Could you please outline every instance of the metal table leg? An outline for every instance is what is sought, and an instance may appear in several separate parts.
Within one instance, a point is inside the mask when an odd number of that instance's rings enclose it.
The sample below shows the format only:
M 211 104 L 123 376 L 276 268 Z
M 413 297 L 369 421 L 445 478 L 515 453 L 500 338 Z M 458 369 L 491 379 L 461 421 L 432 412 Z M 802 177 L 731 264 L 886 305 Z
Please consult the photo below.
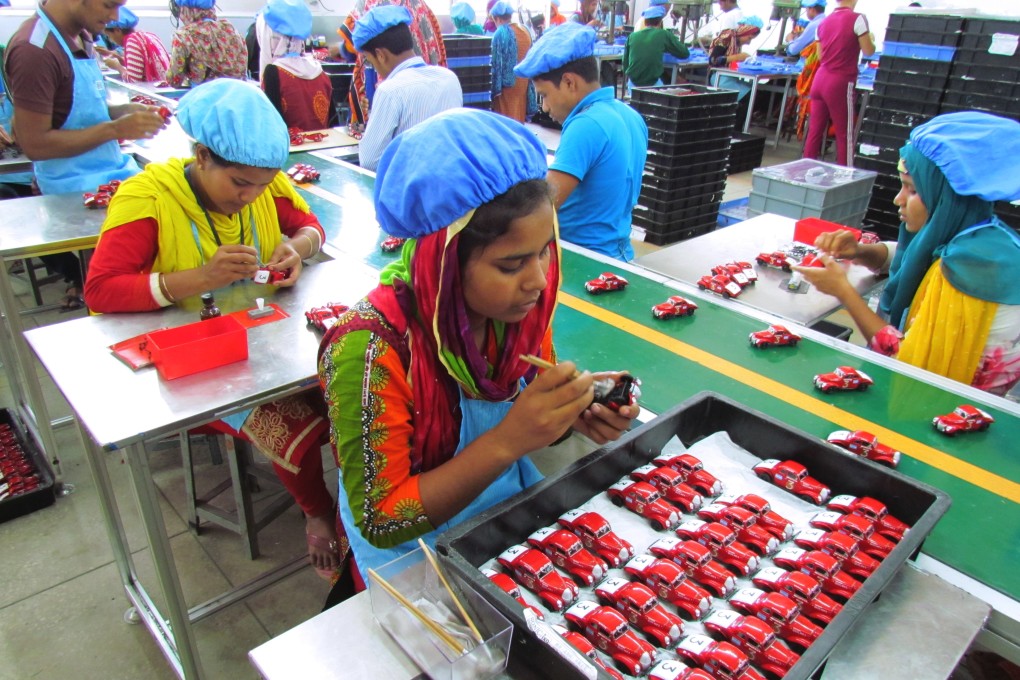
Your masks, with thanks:
M 773 148 L 778 148 L 783 123 L 785 114 L 785 109 L 788 98 L 789 91 L 792 81 L 788 76 L 785 80 L 785 85 L 783 91 L 783 95 L 781 103 L 779 117 L 776 128 L 776 132 L 773 144 Z

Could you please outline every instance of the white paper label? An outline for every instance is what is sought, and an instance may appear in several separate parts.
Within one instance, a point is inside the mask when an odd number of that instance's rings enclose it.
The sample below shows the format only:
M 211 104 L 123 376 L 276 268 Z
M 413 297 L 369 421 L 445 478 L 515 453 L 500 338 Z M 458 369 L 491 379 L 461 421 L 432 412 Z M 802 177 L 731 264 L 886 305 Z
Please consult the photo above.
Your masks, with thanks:
M 1012 56 L 1016 54 L 1018 43 L 1020 36 L 1012 34 L 997 33 L 993 34 L 991 43 L 988 49 L 988 53 L 997 55 Z
M 880 152 L 880 147 L 871 144 L 861 143 L 859 146 L 859 154 L 863 156 L 877 156 Z

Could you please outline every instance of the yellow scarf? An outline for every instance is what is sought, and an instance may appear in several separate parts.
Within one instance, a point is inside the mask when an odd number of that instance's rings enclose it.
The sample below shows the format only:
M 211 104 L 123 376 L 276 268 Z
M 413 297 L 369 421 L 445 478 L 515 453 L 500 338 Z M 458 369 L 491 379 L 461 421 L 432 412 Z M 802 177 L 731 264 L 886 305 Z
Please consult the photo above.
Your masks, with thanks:
M 112 200 L 100 236 L 107 231 L 137 220 L 149 218 L 155 219 L 158 225 L 158 251 L 152 268 L 153 272 L 170 272 L 194 269 L 209 261 L 218 247 L 204 211 L 186 180 L 183 168 L 195 159 L 172 159 L 164 163 L 149 163 L 142 172 L 123 183 Z M 252 232 L 252 219 L 258 238 L 260 261 L 266 262 L 282 240 L 274 198 L 279 197 L 287 198 L 297 210 L 308 213 L 310 207 L 296 192 L 284 173 L 279 172 L 264 192 L 251 204 L 232 217 L 212 211 L 208 213 L 223 244 L 239 243 L 243 232 L 245 245 L 255 246 L 255 236 Z M 196 246 L 195 230 L 202 250 Z
M 972 383 L 988 340 L 991 326 L 997 311 L 997 304 L 969 296 L 956 289 L 945 279 L 938 259 L 928 270 L 912 301 L 906 332 L 897 359 L 968 385 Z

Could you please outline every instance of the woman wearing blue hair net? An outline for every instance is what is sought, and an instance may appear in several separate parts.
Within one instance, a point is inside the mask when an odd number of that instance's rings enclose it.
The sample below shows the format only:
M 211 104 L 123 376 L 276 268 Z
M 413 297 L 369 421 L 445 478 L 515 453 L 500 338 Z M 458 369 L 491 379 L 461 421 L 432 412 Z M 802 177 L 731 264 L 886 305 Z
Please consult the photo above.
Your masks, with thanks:
M 209 80 L 223 77 L 245 79 L 247 64 L 247 48 L 243 39 L 228 20 L 217 18 L 214 0 L 171 0 L 171 13 L 180 20 L 180 26 L 173 36 L 171 50 L 171 64 L 165 79 L 175 87 L 187 85 L 195 86 Z
M 119 72 L 124 82 L 155 82 L 164 80 L 169 64 L 169 55 L 159 38 L 154 33 L 137 30 L 138 18 L 128 7 L 120 6 L 117 20 L 107 24 L 104 34 L 114 44 L 123 49 L 123 54 L 107 58 L 104 63 Z
M 815 245 L 832 257 L 823 257 L 825 269 L 797 268 L 819 291 L 835 296 L 847 307 L 872 349 L 943 376 L 997 394 L 1004 394 L 1020 380 L 1020 237 L 993 214 L 993 201 L 1020 200 L 1020 177 L 1015 168 L 1020 152 L 1020 123 L 982 112 L 943 114 L 913 130 L 908 144 L 901 149 L 900 172 L 902 187 L 894 202 L 903 221 L 896 244 L 859 244 L 848 230 L 822 234 Z M 852 259 L 875 270 L 888 269 L 890 277 L 875 314 L 851 287 L 837 257 Z
M 88 274 L 85 294 L 91 309 L 105 313 L 153 311 L 252 277 L 261 266 L 286 275 L 277 285 L 285 288 L 298 283 L 303 261 L 317 254 L 325 236 L 317 219 L 281 170 L 289 155 L 289 134 L 279 114 L 255 84 L 222 78 L 196 87 L 181 99 L 176 116 L 185 132 L 195 140 L 194 158 L 149 163 L 142 173 L 123 183 L 111 203 Z M 306 515 L 309 552 L 313 565 L 331 575 L 337 563 L 334 526 L 335 504 L 324 484 L 319 450 L 324 441 L 326 422 L 306 396 L 298 395 L 275 401 L 216 423 L 217 430 L 249 440 L 274 463 L 274 470 Z
M 408 239 L 398 260 L 383 270 L 379 286 L 349 310 L 327 334 L 320 349 L 319 374 L 331 425 L 331 439 L 340 466 L 339 531 L 345 530 L 359 570 L 374 568 L 416 547 L 418 537 L 430 542 L 442 531 L 515 494 L 541 477 L 526 455 L 555 442 L 573 428 L 601 443 L 618 438 L 638 412 L 636 404 L 614 412 L 593 402 L 593 376 L 567 361 L 541 372 L 520 357 L 531 353 L 555 362 L 551 339 L 551 325 L 560 275 L 556 217 L 546 177 L 545 148 L 521 124 L 490 112 L 458 108 L 433 117 L 398 136 L 384 152 L 375 183 L 376 216 L 385 232 Z M 436 191 L 435 177 L 444 179 L 444 191 Z

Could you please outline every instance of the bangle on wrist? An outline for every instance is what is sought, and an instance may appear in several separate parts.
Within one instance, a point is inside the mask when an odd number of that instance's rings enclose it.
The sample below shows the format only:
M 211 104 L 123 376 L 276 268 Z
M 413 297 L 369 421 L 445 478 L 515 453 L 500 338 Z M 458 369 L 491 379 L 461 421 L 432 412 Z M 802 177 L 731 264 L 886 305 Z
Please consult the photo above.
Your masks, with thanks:
M 167 286 L 164 273 L 160 273 L 158 277 L 158 283 L 160 290 L 166 299 L 171 303 L 175 303 L 177 300 L 170 292 Z
M 313 240 L 312 236 L 308 233 L 304 233 L 299 236 L 304 238 L 308 241 L 310 248 L 308 255 L 301 259 L 309 259 L 313 257 L 318 253 L 320 249 L 320 245 L 318 242 L 318 236 Z

